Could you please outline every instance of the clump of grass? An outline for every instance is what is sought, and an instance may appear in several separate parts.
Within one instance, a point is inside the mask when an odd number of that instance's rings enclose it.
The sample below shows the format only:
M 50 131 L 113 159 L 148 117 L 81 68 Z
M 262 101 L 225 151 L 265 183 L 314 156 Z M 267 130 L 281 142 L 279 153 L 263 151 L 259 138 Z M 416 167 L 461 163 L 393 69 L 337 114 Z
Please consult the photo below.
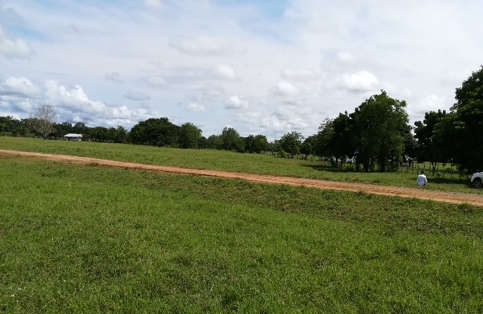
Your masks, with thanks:
M 468 205 L 439 204 L 433 202 L 336 191 L 322 191 L 308 188 L 259 184 L 235 180 L 173 175 L 130 170 L 52 163 L 30 159 L 10 157 L 2 160 L 0 172 L 7 180 L 0 180 L 0 189 L 5 197 L 0 198 L 0 253 L 1 295 L 15 295 L 0 299 L 0 310 L 7 313 L 56 312 L 84 313 L 101 312 L 166 312 L 199 313 L 266 312 L 270 313 L 301 312 L 365 313 L 370 312 L 477 312 L 481 310 L 483 262 L 483 219 L 478 208 Z

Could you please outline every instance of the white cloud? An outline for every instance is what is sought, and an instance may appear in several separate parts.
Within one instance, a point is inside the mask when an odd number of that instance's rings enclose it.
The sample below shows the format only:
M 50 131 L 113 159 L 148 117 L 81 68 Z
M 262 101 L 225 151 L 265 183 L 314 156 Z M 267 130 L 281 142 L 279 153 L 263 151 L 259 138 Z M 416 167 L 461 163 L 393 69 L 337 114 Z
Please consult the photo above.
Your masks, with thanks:
M 6 58 L 11 59 L 29 59 L 34 54 L 34 50 L 25 43 L 22 39 L 14 38 L 8 38 L 0 26 L 0 53 L 3 53 Z
M 352 92 L 371 92 L 376 88 L 379 83 L 378 79 L 371 73 L 367 71 L 361 71 L 356 73 L 348 74 L 344 74 L 340 80 L 340 87 Z
M 147 79 L 147 83 L 151 86 L 158 87 L 162 87 L 167 85 L 166 81 L 162 78 L 161 77 L 157 77 L 153 76 L 154 77 L 150 77 Z
M 106 74 L 105 79 L 111 81 L 112 81 L 116 83 L 123 83 L 123 82 L 119 73 L 117 72 L 111 72 L 113 73 Z
M 278 82 L 275 86 L 270 89 L 270 93 L 277 96 L 287 97 L 291 97 L 299 95 L 300 91 L 296 86 L 289 82 L 285 81 L 280 81 L 282 82 Z
M 248 108 L 248 101 L 245 100 L 243 96 L 240 96 L 237 95 L 230 97 L 228 103 L 227 101 L 226 107 L 229 109 L 243 109 Z
M 426 112 L 433 111 L 448 109 L 451 105 L 445 95 L 441 96 L 433 95 L 429 95 L 419 100 L 415 105 L 408 104 L 408 114 L 414 116 L 419 116 L 419 120 L 422 120 L 423 116 Z
M 191 111 L 194 112 L 205 112 L 206 110 L 206 108 L 204 106 L 197 103 L 190 103 L 187 108 Z
M 147 6 L 151 8 L 160 8 L 161 6 L 161 1 L 159 0 L 144 0 L 146 6 Z
M 45 83 L 45 91 L 44 98 L 38 103 L 47 104 L 53 106 L 59 114 L 59 118 L 63 121 L 72 121 L 76 117 L 81 117 L 83 121 L 92 125 L 102 125 L 106 124 L 111 126 L 122 125 L 129 127 L 142 120 L 146 120 L 156 114 L 156 113 L 143 108 L 131 109 L 123 105 L 119 106 L 113 105 L 108 105 L 104 102 L 91 100 L 85 92 L 82 87 L 78 85 L 68 88 L 55 80 L 47 80 Z
M 355 56 L 348 52 L 338 52 L 336 58 L 337 62 L 344 65 L 354 63 L 356 60 Z
M 135 101 L 142 101 L 149 100 L 150 98 L 148 95 L 142 92 L 134 90 L 130 90 L 122 97 Z
M 25 97 L 29 98 L 30 97 L 35 97 L 39 96 L 40 91 L 38 86 L 34 84 L 28 79 L 24 77 L 8 77 L 4 82 L 0 83 L 0 95 L 13 95 Z
M 320 75 L 316 72 L 312 70 L 304 68 L 284 68 L 282 71 L 280 76 L 284 79 L 288 80 L 301 81 L 309 81 L 316 80 L 320 78 Z
M 240 79 L 237 74 L 231 67 L 222 64 L 217 66 L 214 70 L 214 76 L 218 79 L 226 81 L 240 81 Z
M 231 40 L 228 36 L 218 36 L 206 34 L 201 34 L 194 37 L 186 37 L 171 41 L 170 46 L 178 50 L 179 52 L 193 56 L 214 56 L 227 55 L 231 53 L 233 49 L 232 45 Z

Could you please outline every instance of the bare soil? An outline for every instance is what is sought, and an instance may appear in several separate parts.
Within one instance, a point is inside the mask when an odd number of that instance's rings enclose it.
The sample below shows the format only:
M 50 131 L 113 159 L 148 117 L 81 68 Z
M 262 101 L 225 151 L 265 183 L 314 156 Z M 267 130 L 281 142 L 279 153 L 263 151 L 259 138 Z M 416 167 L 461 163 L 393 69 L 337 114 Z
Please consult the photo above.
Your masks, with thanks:
M 343 182 L 287 177 L 268 175 L 264 175 L 213 170 L 191 169 L 174 167 L 140 164 L 110 160 L 73 156 L 5 150 L 0 150 L 0 154 L 16 155 L 18 156 L 42 158 L 54 161 L 59 161 L 83 164 L 96 164 L 100 166 L 107 166 L 152 171 L 191 175 L 195 175 L 233 179 L 238 179 L 271 184 L 282 184 L 296 186 L 303 186 L 312 188 L 334 190 L 340 190 L 356 192 L 362 192 L 381 195 L 422 199 L 443 202 L 459 204 L 466 203 L 483 207 L 483 196 L 475 194 L 456 193 L 428 190 L 424 188 L 407 188 Z

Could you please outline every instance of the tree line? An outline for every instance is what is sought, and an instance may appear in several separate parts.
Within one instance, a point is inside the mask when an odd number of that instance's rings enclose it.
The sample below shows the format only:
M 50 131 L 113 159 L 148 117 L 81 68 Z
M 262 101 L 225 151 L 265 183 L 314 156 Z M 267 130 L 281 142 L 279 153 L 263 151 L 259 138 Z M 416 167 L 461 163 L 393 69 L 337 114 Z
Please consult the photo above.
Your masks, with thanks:
M 282 157 L 302 156 L 306 158 L 310 155 L 328 158 L 337 168 L 341 162 L 349 161 L 355 164 L 358 171 L 391 171 L 404 161 L 415 159 L 420 162 L 429 161 L 434 167 L 436 163 L 450 163 L 459 165 L 460 169 L 472 172 L 483 169 L 483 79 L 483 66 L 475 72 L 456 89 L 456 102 L 448 112 L 442 110 L 426 112 L 422 121 L 415 122 L 414 126 L 409 125 L 406 102 L 392 98 L 383 90 L 367 99 L 351 113 L 345 112 L 334 118 L 326 118 L 321 124 L 317 133 L 305 138 L 298 132 L 288 132 L 279 139 L 271 142 L 262 134 L 243 137 L 233 128 L 225 127 L 220 134 L 204 137 L 201 130 L 193 124 L 188 122 L 180 126 L 174 124 L 167 118 L 152 118 L 139 122 L 129 131 L 122 126 L 106 128 L 102 126 L 90 127 L 81 122 L 73 124 L 67 122 L 56 123 L 52 119 L 52 108 L 41 107 L 35 115 L 27 119 L 18 120 L 9 116 L 0 118 L 0 134 L 16 136 L 36 135 L 44 138 L 61 137 L 68 133 L 79 133 L 83 135 L 83 139 L 92 141 L 186 148 L 209 149 L 220 149 L 240 152 L 259 153 L 269 151 L 278 153 Z

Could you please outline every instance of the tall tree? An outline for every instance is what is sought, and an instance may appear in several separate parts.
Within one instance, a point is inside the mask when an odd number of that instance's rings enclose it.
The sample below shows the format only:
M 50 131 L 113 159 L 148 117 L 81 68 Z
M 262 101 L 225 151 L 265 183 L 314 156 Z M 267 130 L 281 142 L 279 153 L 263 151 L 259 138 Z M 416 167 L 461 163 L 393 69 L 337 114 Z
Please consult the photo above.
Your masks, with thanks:
M 417 140 L 416 149 L 416 156 L 415 156 L 418 160 L 418 162 L 424 161 L 428 161 L 435 167 L 436 162 L 443 162 L 445 161 L 442 155 L 437 153 L 437 148 L 434 137 L 434 133 L 436 125 L 446 116 L 446 111 L 439 110 L 436 112 L 434 111 L 426 112 L 423 121 L 416 121 L 415 123 L 414 136 Z
M 408 116 L 405 110 L 406 105 L 405 101 L 400 101 L 389 97 L 385 91 L 381 91 L 381 94 L 377 94 L 372 96 L 359 106 L 352 115 L 354 122 L 353 136 L 355 147 L 358 152 L 357 161 L 363 164 L 365 172 L 374 168 L 375 163 L 379 165 L 381 171 L 385 171 L 387 167 L 387 163 L 389 159 L 397 161 L 401 161 L 404 150 L 404 141 L 403 134 L 408 125 Z
M 281 137 L 280 141 L 280 145 L 281 147 L 284 151 L 289 153 L 293 156 L 300 153 L 300 149 L 302 142 L 304 138 L 301 133 L 294 131 L 293 132 L 287 133 Z
M 132 143 L 137 144 L 141 144 L 157 146 L 170 146 L 174 147 L 178 146 L 178 141 L 179 137 L 180 127 L 170 122 L 168 118 L 151 118 L 147 120 L 140 122 L 134 126 L 131 130 L 130 135 Z
M 188 122 L 188 123 L 183 124 L 180 128 L 180 134 L 179 143 L 181 148 L 198 148 L 199 141 L 201 137 L 202 131 L 197 127 L 193 124 Z
M 266 136 L 260 134 L 255 136 L 252 143 L 252 148 L 251 146 L 252 151 L 258 154 L 267 150 L 268 148 L 268 140 L 267 140 Z
M 67 122 L 62 122 L 64 123 L 55 124 L 54 127 L 57 132 L 56 131 L 57 136 L 62 137 L 66 134 L 74 132 L 73 131 L 73 127 L 71 123 Z
M 221 137 L 223 143 L 222 145 L 223 149 L 228 150 L 235 150 L 241 152 L 245 150 L 244 140 L 240 137 L 239 133 L 233 128 L 231 128 L 225 127 L 222 132 Z
M 334 156 L 333 150 L 331 146 L 332 139 L 334 136 L 334 119 L 326 118 L 321 124 L 318 130 L 316 144 L 315 148 L 315 152 L 318 156 L 329 157 Z
M 440 147 L 446 147 L 454 162 L 458 163 L 464 169 L 470 172 L 479 171 L 483 170 L 483 129 L 483 65 L 479 70 L 472 73 L 470 77 L 463 82 L 461 87 L 457 88 L 455 98 L 457 102 L 451 107 L 451 113 L 441 120 L 435 128 L 435 140 Z
M 44 105 L 37 109 L 37 111 L 32 115 L 30 117 L 27 121 L 29 127 L 33 130 L 38 133 L 42 136 L 44 140 L 49 136 L 49 134 L 55 131 L 54 125 L 56 120 L 56 115 L 55 111 L 53 107 Z
M 212 135 L 208 137 L 206 145 L 206 148 L 214 149 L 218 149 L 219 150 L 223 149 L 223 141 L 221 137 L 221 135 Z

